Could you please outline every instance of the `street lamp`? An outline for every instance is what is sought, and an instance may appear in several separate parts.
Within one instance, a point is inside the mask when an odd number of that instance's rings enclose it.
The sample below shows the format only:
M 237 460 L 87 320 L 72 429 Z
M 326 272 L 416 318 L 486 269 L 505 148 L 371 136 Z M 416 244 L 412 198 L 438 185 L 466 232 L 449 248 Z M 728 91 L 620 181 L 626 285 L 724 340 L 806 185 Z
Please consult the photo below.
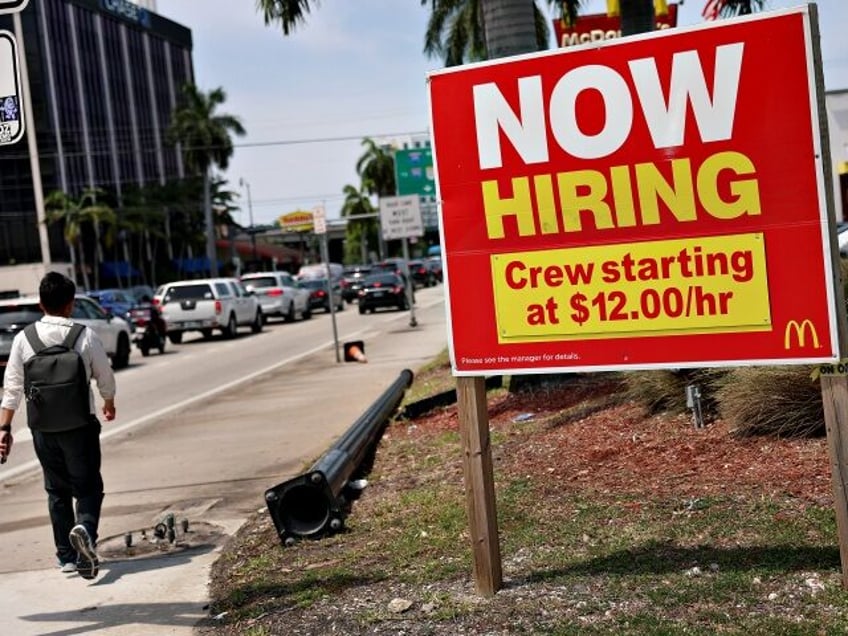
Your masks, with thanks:
M 249 183 L 244 179 L 240 177 L 239 184 L 246 189 L 248 202 L 250 226 L 249 231 L 251 238 L 252 249 L 254 265 L 257 260 L 257 250 L 255 232 L 252 208 L 251 196 Z

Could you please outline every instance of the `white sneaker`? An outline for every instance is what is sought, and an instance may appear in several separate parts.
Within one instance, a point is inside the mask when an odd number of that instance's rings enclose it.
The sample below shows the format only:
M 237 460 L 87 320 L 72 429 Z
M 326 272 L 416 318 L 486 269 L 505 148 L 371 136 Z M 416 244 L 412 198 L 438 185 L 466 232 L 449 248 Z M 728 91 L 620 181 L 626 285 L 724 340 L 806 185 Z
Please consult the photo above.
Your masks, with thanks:
M 69 535 L 69 539 L 72 545 L 78 554 L 78 559 L 76 565 L 76 570 L 79 575 L 86 579 L 93 579 L 97 576 L 99 569 L 99 560 L 95 550 L 93 542 L 86 528 L 83 525 L 79 524 L 72 528 Z
M 60 572 L 65 573 L 75 573 L 77 570 L 76 564 L 73 562 L 68 562 L 59 565 L 60 569 Z

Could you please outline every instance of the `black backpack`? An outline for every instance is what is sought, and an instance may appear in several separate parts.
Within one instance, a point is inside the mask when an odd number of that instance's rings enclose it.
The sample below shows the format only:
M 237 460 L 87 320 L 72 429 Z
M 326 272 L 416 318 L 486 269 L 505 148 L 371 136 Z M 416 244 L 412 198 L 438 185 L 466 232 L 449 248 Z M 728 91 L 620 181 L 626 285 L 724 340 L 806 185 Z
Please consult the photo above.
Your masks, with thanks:
M 36 354 L 24 363 L 24 394 L 26 399 L 28 424 L 31 429 L 46 432 L 58 432 L 80 428 L 91 423 L 89 384 L 83 359 L 73 346 L 86 327 L 74 324 L 61 344 L 46 347 L 38 336 L 35 323 L 24 328 L 24 333 Z

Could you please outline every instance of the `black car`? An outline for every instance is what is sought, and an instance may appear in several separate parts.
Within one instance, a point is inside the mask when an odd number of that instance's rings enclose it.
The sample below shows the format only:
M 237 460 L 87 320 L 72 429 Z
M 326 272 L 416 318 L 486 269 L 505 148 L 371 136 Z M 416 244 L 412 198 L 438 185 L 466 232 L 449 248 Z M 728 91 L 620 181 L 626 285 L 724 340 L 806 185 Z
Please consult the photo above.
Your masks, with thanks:
M 408 264 L 410 275 L 414 285 L 417 287 L 428 287 L 435 286 L 437 281 L 434 272 L 428 267 L 424 261 L 420 260 L 411 260 Z
M 344 267 L 341 283 L 341 290 L 342 296 L 346 302 L 351 303 L 358 299 L 358 295 L 362 282 L 371 272 L 371 267 L 366 265 L 353 265 Z
M 358 305 L 360 314 L 364 314 L 368 311 L 374 312 L 378 307 L 394 307 L 402 311 L 408 309 L 409 305 L 403 279 L 397 274 L 390 272 L 369 275 L 363 282 L 359 295 Z
M 330 304 L 330 297 L 328 283 L 326 278 L 307 278 L 298 282 L 300 286 L 310 291 L 309 303 L 310 311 L 323 310 L 329 313 L 331 309 Z M 335 311 L 340 311 L 344 310 L 344 300 L 342 296 L 341 290 L 340 280 L 334 280 L 332 291 Z

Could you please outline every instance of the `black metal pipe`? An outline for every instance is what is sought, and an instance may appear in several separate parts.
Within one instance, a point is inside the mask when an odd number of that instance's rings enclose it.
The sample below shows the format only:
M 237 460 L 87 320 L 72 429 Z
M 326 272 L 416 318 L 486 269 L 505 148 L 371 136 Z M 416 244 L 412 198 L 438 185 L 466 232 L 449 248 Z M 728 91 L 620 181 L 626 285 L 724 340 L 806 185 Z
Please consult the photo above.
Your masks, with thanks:
M 350 511 L 350 504 L 360 492 L 351 486 L 351 477 L 362 467 L 365 460 L 374 449 L 385 426 L 398 407 L 407 388 L 412 385 L 413 372 L 405 369 L 386 391 L 373 403 L 306 473 L 268 489 L 265 494 L 265 500 L 281 541 L 287 545 L 299 538 L 314 538 L 342 529 L 345 518 Z

